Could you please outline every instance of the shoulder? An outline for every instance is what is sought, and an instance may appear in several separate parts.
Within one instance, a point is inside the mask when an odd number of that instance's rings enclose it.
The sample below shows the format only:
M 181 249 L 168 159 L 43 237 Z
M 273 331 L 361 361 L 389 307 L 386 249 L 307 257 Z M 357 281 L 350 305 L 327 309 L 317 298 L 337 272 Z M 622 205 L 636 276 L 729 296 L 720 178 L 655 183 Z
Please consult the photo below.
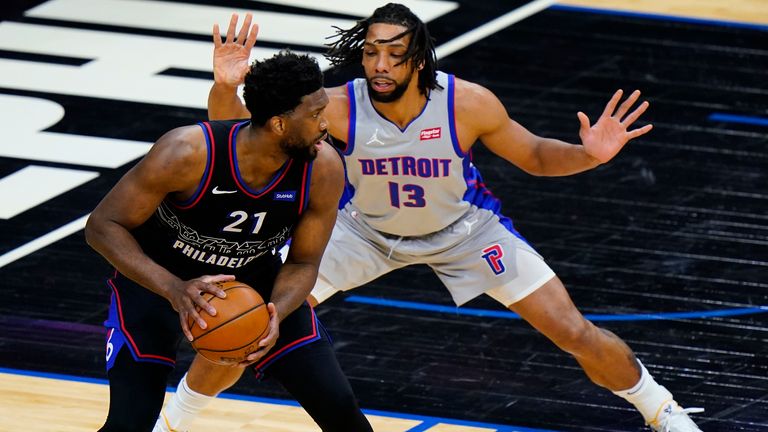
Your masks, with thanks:
M 488 89 L 479 84 L 457 78 L 454 79 L 455 90 L 456 108 L 466 111 L 472 111 L 486 107 L 490 104 L 494 104 L 499 103 L 498 97 Z
M 335 87 L 327 88 L 325 90 L 327 95 L 329 99 L 329 103 L 326 110 L 332 112 L 344 112 L 345 115 L 348 109 L 349 101 L 349 97 L 346 85 L 343 85 Z
M 191 162 L 200 157 L 207 158 L 207 147 L 202 128 L 197 125 L 176 128 L 171 130 L 160 137 L 150 151 L 149 155 L 158 157 L 171 162 Z
M 479 84 L 457 78 L 455 78 L 455 106 L 457 121 L 466 126 L 475 127 L 479 129 L 491 128 L 497 123 L 502 123 L 508 118 L 506 110 L 499 99 L 493 92 Z
M 323 195 L 340 193 L 344 184 L 344 166 L 341 157 L 331 144 L 323 142 L 313 163 L 311 183 L 312 185 L 311 194 L 315 196 L 319 194 Z
M 342 85 L 336 87 L 326 88 L 326 93 L 329 99 L 329 103 L 325 112 L 326 116 L 330 122 L 329 129 L 331 134 L 343 140 L 347 139 L 350 104 L 349 97 L 347 90 L 346 85 Z
M 208 149 L 201 126 L 195 125 L 176 128 L 166 133 L 158 139 L 140 164 L 154 175 L 165 175 L 174 177 L 182 185 L 188 181 L 195 181 L 201 176 L 208 158 Z

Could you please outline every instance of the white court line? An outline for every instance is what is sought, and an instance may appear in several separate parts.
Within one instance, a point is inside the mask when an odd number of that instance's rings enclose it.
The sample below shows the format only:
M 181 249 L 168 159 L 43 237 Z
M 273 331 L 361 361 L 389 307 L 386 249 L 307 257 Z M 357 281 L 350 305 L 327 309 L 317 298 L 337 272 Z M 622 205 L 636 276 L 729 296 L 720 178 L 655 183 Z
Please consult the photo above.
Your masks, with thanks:
M 443 58 L 495 33 L 509 26 L 535 14 L 557 3 L 557 0 L 536 0 L 497 18 L 458 37 L 436 48 L 436 55 L 438 59 Z
M 10 251 L 0 256 L 0 268 L 60 240 L 83 229 L 90 214 L 89 213 L 46 234 L 17 248 Z
M 436 48 L 436 54 L 438 58 L 442 58 L 460 50 L 511 25 L 535 14 L 555 4 L 557 0 L 537 0 L 497 18 Z M 61 227 L 41 237 L 0 256 L 0 268 L 53 243 L 84 228 L 88 215 L 86 215 Z

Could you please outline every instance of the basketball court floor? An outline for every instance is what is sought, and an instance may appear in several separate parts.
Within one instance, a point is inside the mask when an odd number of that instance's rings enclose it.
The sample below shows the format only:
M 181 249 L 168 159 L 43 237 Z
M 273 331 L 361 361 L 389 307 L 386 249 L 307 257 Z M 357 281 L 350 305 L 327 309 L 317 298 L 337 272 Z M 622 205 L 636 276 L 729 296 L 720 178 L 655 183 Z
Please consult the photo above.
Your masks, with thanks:
M 417 0 L 408 3 L 428 24 L 437 41 L 441 69 L 490 88 L 502 99 L 512 117 L 536 133 L 578 142 L 577 110 L 596 118 L 615 88 L 641 89 L 652 105 L 643 119 L 656 127 L 650 134 L 628 145 L 613 162 L 585 174 L 562 178 L 533 178 L 477 147 L 475 158 L 489 186 L 504 203 L 503 211 L 560 275 L 580 309 L 597 323 L 626 339 L 653 374 L 686 406 L 707 408 L 696 420 L 703 430 L 768 432 L 768 66 L 768 3 L 764 0 L 679 0 L 659 1 L 577 0 L 556 4 L 550 0 L 447 1 Z M 103 327 L 110 293 L 103 282 L 110 267 L 84 243 L 82 228 L 87 215 L 123 173 L 167 130 L 202 119 L 211 78 L 210 28 L 215 21 L 225 25 L 232 10 L 253 10 L 262 28 L 254 55 L 262 58 L 286 46 L 320 55 L 332 25 L 346 27 L 384 3 L 375 1 L 237 0 L 142 1 L 138 0 L 5 0 L 0 8 L 0 269 L 0 431 L 96 431 L 107 412 Z M 484 297 L 458 309 L 427 267 L 400 270 L 353 292 L 335 296 L 316 310 L 334 338 L 339 359 L 376 431 L 643 431 L 641 417 L 623 401 L 589 383 L 576 364 L 518 318 Z M 277 384 L 247 376 L 210 407 L 196 424 L 195 431 L 308 431 L 318 429 Z M 170 384 L 175 385 L 193 356 L 185 344 Z M 328 72 L 327 84 L 337 85 L 359 74 L 355 69 Z

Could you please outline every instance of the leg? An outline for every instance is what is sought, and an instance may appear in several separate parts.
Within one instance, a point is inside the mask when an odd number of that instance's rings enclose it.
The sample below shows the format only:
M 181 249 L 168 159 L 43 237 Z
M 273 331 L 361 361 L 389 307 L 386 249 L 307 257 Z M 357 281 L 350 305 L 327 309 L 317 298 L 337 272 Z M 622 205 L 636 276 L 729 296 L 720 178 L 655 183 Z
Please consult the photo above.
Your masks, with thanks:
M 395 240 L 386 238 L 366 225 L 346 208 L 338 211 L 338 217 L 320 264 L 318 279 L 308 299 L 313 307 L 329 298 L 338 291 L 347 291 L 362 285 L 406 264 L 382 251 L 390 249 Z
M 349 383 L 340 366 L 324 329 L 320 329 L 323 335 L 321 340 L 305 345 L 287 354 L 269 368 L 267 374 L 280 382 L 311 416 L 324 432 L 367 432 L 373 430 L 362 413 Z
M 151 431 L 163 403 L 168 375 L 173 369 L 169 366 L 147 362 L 135 362 L 128 349 L 124 348 L 119 351 L 113 367 L 109 370 L 110 394 L 110 403 L 108 415 L 105 423 L 99 431 L 104 432 L 124 432 Z
M 597 327 L 583 317 L 572 302 L 564 286 L 558 278 L 554 277 L 532 293 L 518 302 L 509 305 L 510 309 L 519 315 L 563 350 L 573 355 L 588 376 L 595 384 L 607 388 L 634 405 L 643 416 L 647 424 L 657 431 L 676 432 L 701 432 L 686 413 L 702 412 L 700 408 L 683 409 L 675 402 L 671 393 L 664 386 L 659 385 L 636 358 L 630 348 L 619 338 L 611 332 Z
M 636 359 L 630 348 L 619 338 L 611 332 L 597 327 L 585 318 L 576 308 L 559 278 L 555 277 L 538 289 L 520 301 L 508 307 L 515 312 L 564 351 L 574 356 L 590 379 L 596 384 L 614 391 L 630 388 L 640 380 L 640 370 Z
M 197 354 L 190 368 L 180 382 L 175 393 L 163 409 L 159 417 L 155 417 L 156 422 L 153 430 L 157 432 L 178 431 L 186 430 L 200 411 L 209 404 L 212 399 L 222 391 L 234 385 L 243 373 L 245 368 L 216 365 Z
M 243 374 L 244 368 L 218 365 L 207 360 L 197 353 L 186 375 L 186 382 L 193 391 L 209 396 L 215 396 L 235 384 Z

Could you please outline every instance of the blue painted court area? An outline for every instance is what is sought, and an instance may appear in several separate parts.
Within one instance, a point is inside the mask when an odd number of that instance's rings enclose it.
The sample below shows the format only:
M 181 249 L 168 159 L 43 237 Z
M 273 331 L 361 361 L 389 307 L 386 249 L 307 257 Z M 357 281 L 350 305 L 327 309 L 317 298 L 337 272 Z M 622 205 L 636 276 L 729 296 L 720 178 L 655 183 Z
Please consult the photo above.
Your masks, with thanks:
M 558 432 L 553 430 L 530 428 L 453 419 L 374 410 L 364 410 L 364 414 L 376 416 L 417 421 L 421 423 L 403 432 L 419 432 L 428 431 L 433 427 L 440 425 L 463 426 L 469 428 L 477 428 L 500 432 Z M 77 382 L 82 382 L 91 384 L 108 385 L 108 381 L 104 379 L 81 377 L 71 375 L 23 370 L 0 367 L 0 373 Z M 227 399 L 258 403 L 288 406 L 301 407 L 296 401 L 234 394 L 222 393 L 217 397 Z M 176 387 L 168 387 L 166 391 L 175 392 Z
M 663 312 L 632 314 L 584 314 L 586 318 L 594 322 L 603 321 L 636 321 L 659 320 L 692 319 L 703 319 L 717 317 L 737 316 L 764 313 L 768 312 L 768 306 L 756 306 L 754 307 L 725 309 L 704 311 L 674 312 Z M 383 307 L 405 309 L 470 316 L 512 319 L 521 319 L 519 315 L 509 311 L 501 311 L 470 308 L 463 308 L 426 303 L 385 299 L 363 296 L 353 295 L 346 298 L 347 302 L 373 305 Z

